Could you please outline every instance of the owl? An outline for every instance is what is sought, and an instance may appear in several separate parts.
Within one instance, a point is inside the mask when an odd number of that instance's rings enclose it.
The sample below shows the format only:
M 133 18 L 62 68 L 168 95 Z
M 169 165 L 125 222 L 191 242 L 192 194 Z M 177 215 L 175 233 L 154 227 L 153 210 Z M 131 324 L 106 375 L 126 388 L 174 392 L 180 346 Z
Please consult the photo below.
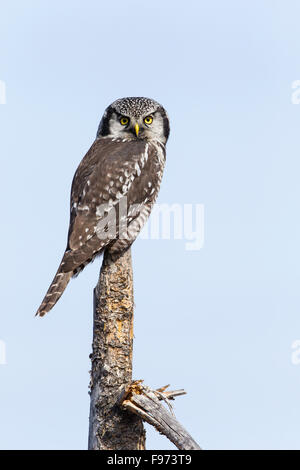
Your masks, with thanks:
M 130 97 L 116 100 L 105 111 L 98 128 L 96 139 L 76 170 L 71 187 L 70 218 L 67 246 L 56 274 L 36 314 L 42 316 L 49 312 L 59 299 L 71 278 L 75 276 L 98 255 L 107 250 L 116 257 L 129 248 L 138 235 L 149 216 L 158 194 L 165 164 L 166 154 L 166 145 L 170 131 L 168 115 L 162 105 L 151 99 L 140 97 Z

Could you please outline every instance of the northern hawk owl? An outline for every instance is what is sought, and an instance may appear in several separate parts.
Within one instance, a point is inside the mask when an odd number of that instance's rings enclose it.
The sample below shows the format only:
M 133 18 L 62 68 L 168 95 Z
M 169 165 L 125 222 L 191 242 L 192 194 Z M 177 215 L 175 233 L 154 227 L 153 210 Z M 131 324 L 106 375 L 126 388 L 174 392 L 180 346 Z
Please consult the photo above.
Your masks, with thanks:
M 108 249 L 115 256 L 129 248 L 138 235 L 149 215 L 158 194 L 166 157 L 165 147 L 169 134 L 169 120 L 165 109 L 154 100 L 140 97 L 131 97 L 117 100 L 106 109 L 100 123 L 95 141 L 77 168 L 72 182 L 70 208 L 70 219 L 67 246 L 57 272 L 36 315 L 43 316 L 56 304 L 71 278 L 76 275 L 99 254 Z

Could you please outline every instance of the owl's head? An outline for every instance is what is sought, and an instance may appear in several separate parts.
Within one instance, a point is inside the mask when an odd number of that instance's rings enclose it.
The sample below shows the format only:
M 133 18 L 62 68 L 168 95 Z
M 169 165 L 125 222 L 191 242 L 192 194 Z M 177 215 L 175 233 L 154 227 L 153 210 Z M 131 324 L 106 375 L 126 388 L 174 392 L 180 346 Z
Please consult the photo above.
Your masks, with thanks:
M 117 138 L 129 140 L 139 139 L 148 140 L 157 140 L 164 144 L 167 142 L 169 134 L 169 121 L 168 116 L 164 108 L 158 103 L 152 99 L 140 97 L 129 97 L 116 100 L 106 109 L 99 126 L 96 138 L 108 136 L 113 138 Z

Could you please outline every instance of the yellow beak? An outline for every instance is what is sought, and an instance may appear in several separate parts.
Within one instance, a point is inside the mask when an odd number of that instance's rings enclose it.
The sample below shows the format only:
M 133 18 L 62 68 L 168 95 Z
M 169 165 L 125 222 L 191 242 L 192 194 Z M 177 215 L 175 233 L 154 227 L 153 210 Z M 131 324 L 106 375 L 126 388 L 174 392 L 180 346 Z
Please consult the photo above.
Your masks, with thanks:
M 134 127 L 136 134 L 137 138 L 138 137 L 139 131 L 139 125 L 136 123 Z

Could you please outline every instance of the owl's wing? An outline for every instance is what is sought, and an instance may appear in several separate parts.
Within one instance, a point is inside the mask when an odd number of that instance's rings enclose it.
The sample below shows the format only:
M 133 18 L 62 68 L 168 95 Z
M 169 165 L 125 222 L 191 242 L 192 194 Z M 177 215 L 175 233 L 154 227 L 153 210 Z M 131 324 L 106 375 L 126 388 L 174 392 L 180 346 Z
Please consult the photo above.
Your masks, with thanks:
M 64 272 L 74 271 L 81 265 L 89 261 L 106 246 L 111 242 L 111 234 L 99 233 L 99 227 L 112 216 L 116 213 L 116 207 L 122 197 L 127 196 L 134 180 L 139 177 L 147 159 L 148 144 L 142 141 L 131 141 L 125 142 L 119 139 L 102 138 L 95 141 L 91 148 L 81 162 L 74 176 L 71 192 L 71 208 L 67 250 L 62 261 L 62 268 Z
M 118 232 L 113 240 L 108 237 L 99 237 L 99 224 L 103 226 L 103 219 L 115 210 L 120 212 L 121 199 L 126 195 L 126 222 L 130 237 L 129 244 L 133 241 L 149 214 L 157 194 L 161 178 L 165 153 L 154 145 L 141 141 L 126 142 L 107 138 L 103 138 L 95 141 L 91 148 L 81 162 L 76 172 L 72 183 L 70 224 L 68 238 L 68 245 L 56 274 L 36 314 L 43 316 L 53 307 L 62 294 L 71 278 L 108 245 L 116 252 L 129 246 L 128 241 L 118 237 Z M 131 208 L 135 203 L 140 207 L 136 213 L 127 208 Z M 106 213 L 102 210 L 105 205 Z

